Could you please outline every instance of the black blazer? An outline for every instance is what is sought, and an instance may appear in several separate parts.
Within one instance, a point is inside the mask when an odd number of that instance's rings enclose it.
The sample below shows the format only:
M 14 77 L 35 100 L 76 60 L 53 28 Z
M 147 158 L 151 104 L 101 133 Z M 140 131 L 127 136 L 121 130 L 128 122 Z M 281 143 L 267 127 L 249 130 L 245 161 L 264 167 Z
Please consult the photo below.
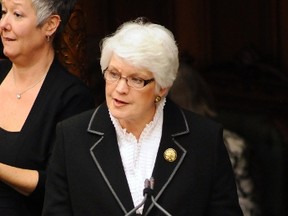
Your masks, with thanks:
M 182 110 L 168 100 L 164 108 L 164 117 L 162 137 L 153 173 L 155 181 L 154 196 L 156 201 L 167 211 L 172 215 L 179 216 L 198 216 L 202 215 L 221 216 L 235 216 L 242 215 L 239 205 L 233 173 L 229 158 L 223 142 L 222 128 L 219 124 L 187 111 Z M 58 125 L 56 145 L 48 172 L 43 216 L 57 215 L 62 216 L 96 216 L 116 216 L 124 215 L 134 208 L 132 199 L 122 164 L 114 127 L 109 116 L 106 104 L 102 104 L 94 111 L 90 111 L 64 121 Z M 164 215 L 148 200 L 145 205 L 143 215 Z M 170 147 L 177 151 L 177 159 L 173 162 L 169 162 L 163 158 L 164 151 Z

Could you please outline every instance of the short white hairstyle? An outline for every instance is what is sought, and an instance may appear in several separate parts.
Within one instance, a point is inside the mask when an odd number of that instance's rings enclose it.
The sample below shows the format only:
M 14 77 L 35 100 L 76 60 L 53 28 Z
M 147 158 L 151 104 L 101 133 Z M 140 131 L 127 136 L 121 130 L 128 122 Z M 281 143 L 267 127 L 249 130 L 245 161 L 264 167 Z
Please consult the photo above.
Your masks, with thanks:
M 109 65 L 111 58 L 114 54 L 135 67 L 147 70 L 153 73 L 155 80 L 159 87 L 164 88 L 171 87 L 177 75 L 179 65 L 178 48 L 172 32 L 163 26 L 149 22 L 144 22 L 142 18 L 139 18 L 135 20 L 126 22 L 119 27 L 116 32 L 109 36 L 104 38 L 100 43 L 101 53 L 100 66 L 101 64 L 102 73 Z

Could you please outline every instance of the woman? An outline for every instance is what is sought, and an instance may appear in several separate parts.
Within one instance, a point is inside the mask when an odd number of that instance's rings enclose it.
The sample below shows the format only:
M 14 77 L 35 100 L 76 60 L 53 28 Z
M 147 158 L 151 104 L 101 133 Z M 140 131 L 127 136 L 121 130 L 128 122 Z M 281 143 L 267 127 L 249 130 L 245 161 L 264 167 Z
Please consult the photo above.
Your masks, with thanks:
M 67 72 L 55 58 L 55 53 L 52 42 L 61 24 L 64 24 L 72 5 L 64 1 L 52 0 L 1 0 L 2 16 L 0 22 L 0 29 L 3 46 L 3 53 L 9 59 L 0 61 L 0 182 L 0 215 L 21 216 L 41 215 L 44 196 L 45 172 L 55 136 L 55 127 L 58 122 L 68 117 L 94 107 L 94 100 L 88 88 L 79 80 Z
M 134 21 L 125 23 L 113 34 L 102 41 L 101 65 L 106 83 L 105 91 L 106 103 L 102 104 L 94 111 L 89 111 L 71 118 L 59 124 L 55 148 L 48 171 L 47 184 L 44 206 L 43 215 L 105 216 L 110 215 L 175 215 L 179 216 L 222 215 L 242 215 L 238 201 L 236 187 L 232 169 L 226 149 L 223 142 L 222 127 L 218 124 L 190 112 L 184 111 L 166 98 L 169 89 L 172 85 L 178 71 L 178 50 L 171 32 L 162 26 L 138 19 Z
M 189 56 L 183 56 L 182 61 L 179 67 L 178 75 L 169 91 L 169 98 L 183 108 L 213 119 L 217 119 L 217 114 L 214 103 L 214 99 L 210 88 L 208 84 L 198 71 L 194 70 Z M 254 186 L 254 182 L 249 169 L 249 159 L 250 149 L 245 139 L 233 131 L 223 128 L 223 137 L 224 143 L 227 149 L 234 172 L 240 206 L 244 216 L 254 216 L 261 215 L 257 202 L 257 195 Z

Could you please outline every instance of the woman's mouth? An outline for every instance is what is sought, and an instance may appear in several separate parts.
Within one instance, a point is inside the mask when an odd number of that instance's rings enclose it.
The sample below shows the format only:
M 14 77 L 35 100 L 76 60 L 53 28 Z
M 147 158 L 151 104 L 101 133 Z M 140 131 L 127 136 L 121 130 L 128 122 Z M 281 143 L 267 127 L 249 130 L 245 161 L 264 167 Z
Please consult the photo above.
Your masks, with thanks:
M 128 103 L 124 101 L 120 100 L 114 98 L 114 104 L 117 106 L 127 105 Z

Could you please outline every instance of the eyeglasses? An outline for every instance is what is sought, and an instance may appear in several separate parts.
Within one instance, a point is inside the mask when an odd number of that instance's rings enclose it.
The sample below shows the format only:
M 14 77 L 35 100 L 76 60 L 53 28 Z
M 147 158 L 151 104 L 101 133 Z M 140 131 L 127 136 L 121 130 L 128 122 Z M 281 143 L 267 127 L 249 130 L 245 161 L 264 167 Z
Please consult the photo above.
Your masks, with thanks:
M 114 83 L 118 82 L 122 78 L 126 80 L 127 85 L 131 87 L 136 89 L 140 89 L 144 87 L 148 84 L 154 81 L 154 78 L 146 80 L 141 78 L 132 76 L 124 77 L 119 73 L 111 70 L 105 69 L 104 72 L 104 79 L 109 83 Z

